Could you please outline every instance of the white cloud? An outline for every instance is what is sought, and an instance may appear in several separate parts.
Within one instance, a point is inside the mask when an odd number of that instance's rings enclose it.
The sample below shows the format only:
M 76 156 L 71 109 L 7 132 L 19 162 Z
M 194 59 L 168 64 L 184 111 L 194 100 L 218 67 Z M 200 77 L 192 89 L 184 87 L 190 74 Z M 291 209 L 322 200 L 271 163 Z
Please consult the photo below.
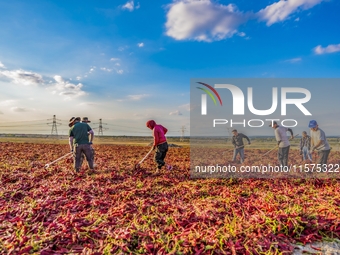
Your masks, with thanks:
M 134 101 L 140 100 L 144 98 L 150 96 L 147 94 L 141 94 L 137 95 L 128 95 L 127 98 Z
M 96 106 L 101 105 L 99 103 L 95 102 L 84 102 L 77 104 L 80 106 Z
M 123 51 L 127 49 L 129 47 L 127 46 L 120 46 L 118 49 L 118 51 Z
M 126 9 L 130 11 L 133 11 L 134 9 L 134 1 L 128 1 L 124 6 L 123 4 L 122 9 Z
M 236 34 L 241 37 L 243 37 L 247 35 L 243 32 L 240 32 Z
M 111 58 L 110 61 L 119 61 L 121 59 L 117 58 Z
M 125 72 L 121 69 L 116 71 L 118 74 L 123 74 Z
M 30 109 L 19 107 L 13 107 L 10 109 L 14 112 L 28 112 L 29 110 Z
M 91 66 L 89 73 L 93 73 L 95 71 L 96 67 L 97 66 L 93 66 L 92 68 Z
M 82 77 L 81 76 L 77 76 L 76 79 L 76 80 L 80 81 L 78 80 L 81 80 Z
M 0 71 L 0 77 L 3 76 L 9 79 L 13 82 L 18 84 L 29 85 L 38 85 L 43 83 L 44 82 L 41 75 L 36 73 L 31 72 L 22 70 L 15 70 L 11 71 L 5 70 L 4 71 Z
M 65 83 L 65 81 L 61 76 L 57 75 L 54 76 L 55 81 L 57 81 L 57 83 Z
M 66 99 L 71 99 L 82 96 L 87 94 L 82 90 L 83 85 L 82 83 L 74 84 L 69 81 L 67 81 L 59 75 L 55 75 L 52 80 L 46 81 L 46 82 L 42 79 L 42 75 L 35 73 L 22 70 L 4 70 L 0 71 L 0 75 L 9 79 L 15 83 L 26 85 L 45 85 L 43 86 L 38 86 L 37 89 L 45 89 L 55 94 L 62 96 Z M 0 101 L 0 105 L 5 106 L 12 106 L 17 101 L 13 100 L 6 100 L 1 102 Z M 19 111 L 23 111 L 24 108 L 16 107 L 12 107 L 12 110 L 17 112 Z M 81 78 L 82 77 L 78 76 L 77 80 Z M 26 107 L 24 111 L 27 111 Z
M 70 100 L 74 98 L 82 96 L 87 94 L 82 90 L 83 84 L 81 83 L 79 83 L 76 85 L 64 80 L 60 75 L 55 75 L 54 78 L 56 82 L 52 88 L 52 93 L 60 95 L 65 97 L 65 100 Z
M 0 61 L 0 68 L 6 69 L 4 68 L 6 68 L 4 64 Z
M 303 61 L 302 60 L 302 58 L 298 57 L 299 58 L 294 58 L 286 60 L 283 62 L 296 63 Z
M 120 63 L 117 63 L 114 65 L 119 66 L 120 66 Z
M 191 106 L 189 102 L 188 104 L 180 105 L 179 108 L 182 109 L 187 110 L 185 111 L 190 111 L 191 110 Z
M 103 70 L 101 71 L 112 72 L 112 69 L 106 68 L 107 67 L 103 67 L 99 69 Z
M 135 7 L 135 4 L 133 0 L 126 2 L 125 5 L 122 6 L 122 9 L 126 9 L 130 11 L 130 12 L 134 10 L 135 9 L 139 9 L 140 7 L 139 1 Z
M 142 42 L 137 44 L 139 48 L 140 47 L 144 47 L 144 43 Z
M 233 36 L 237 31 L 238 26 L 246 21 L 249 18 L 243 13 L 238 11 L 237 7 L 232 4 L 227 5 L 215 4 L 210 0 L 180 0 L 168 5 L 169 9 L 167 13 L 166 32 L 167 35 L 177 40 L 190 40 L 205 41 L 209 42 L 217 40 L 221 40 Z
M 267 26 L 269 26 L 275 23 L 286 20 L 291 14 L 301 10 L 305 10 L 309 9 L 318 4 L 322 2 L 324 0 L 281 0 L 279 1 L 274 3 L 265 7 L 265 8 L 261 10 L 257 13 L 259 17 L 260 20 L 266 21 Z
M 130 101 L 138 101 L 142 99 L 151 96 L 147 94 L 137 94 L 135 95 L 127 95 L 126 98 L 122 99 L 118 99 L 117 101 L 119 102 Z
M 0 106 L 8 106 L 12 105 L 18 101 L 15 100 L 4 100 L 6 101 L 1 101 L 0 104 Z
M 340 50 L 340 44 L 331 44 L 326 47 L 322 47 L 321 45 L 316 46 L 313 50 L 315 54 L 322 55 L 320 54 L 332 53 L 339 52 Z
M 177 111 L 170 112 L 169 115 L 182 115 L 182 113 L 181 112 L 177 110 Z

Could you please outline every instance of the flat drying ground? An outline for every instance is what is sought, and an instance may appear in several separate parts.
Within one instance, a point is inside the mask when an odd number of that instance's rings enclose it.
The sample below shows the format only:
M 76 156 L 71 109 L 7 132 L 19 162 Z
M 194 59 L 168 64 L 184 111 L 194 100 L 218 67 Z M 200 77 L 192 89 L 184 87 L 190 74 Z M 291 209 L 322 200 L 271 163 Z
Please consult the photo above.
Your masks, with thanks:
M 340 189 L 339 180 L 329 179 L 190 179 L 190 147 L 170 147 L 166 160 L 171 170 L 165 169 L 159 174 L 155 174 L 155 166 L 151 157 L 145 160 L 138 171 L 134 168 L 135 164 L 147 154 L 149 147 L 145 146 L 108 144 L 94 144 L 97 173 L 89 175 L 84 164 L 81 174 L 74 175 L 72 168 L 73 158 L 65 158 L 45 169 L 46 164 L 68 153 L 68 146 L 60 144 L 24 143 L 0 142 L 0 251 L 4 254 L 233 254 L 291 254 L 293 250 L 292 243 L 304 244 L 325 238 L 340 238 Z M 247 159 L 256 161 L 259 155 L 266 153 L 268 149 L 248 149 L 246 151 Z M 340 153 L 332 150 L 330 162 L 340 163 Z M 227 149 L 225 155 L 227 161 L 231 158 L 232 149 Z M 268 160 L 275 160 L 274 153 Z

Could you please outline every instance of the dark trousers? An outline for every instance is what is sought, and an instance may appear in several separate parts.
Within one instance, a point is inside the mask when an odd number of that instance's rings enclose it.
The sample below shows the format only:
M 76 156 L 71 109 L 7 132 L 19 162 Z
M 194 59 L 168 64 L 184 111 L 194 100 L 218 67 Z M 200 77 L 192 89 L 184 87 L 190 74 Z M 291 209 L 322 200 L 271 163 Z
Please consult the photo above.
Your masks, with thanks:
M 330 148 L 329 150 L 324 150 L 318 151 L 318 160 L 317 164 L 327 164 L 328 157 L 330 152 Z
M 238 153 L 239 155 L 240 153 L 240 162 L 243 163 L 244 161 L 244 147 L 241 148 L 235 149 L 234 148 L 233 159 L 231 160 L 235 161 Z
M 279 164 L 283 166 L 288 166 L 288 157 L 290 146 L 285 146 L 287 147 L 279 147 L 278 154 L 278 156 Z
M 80 163 L 80 168 L 82 166 L 83 162 L 84 161 L 86 156 L 84 155 L 86 154 L 82 153 Z M 94 160 L 95 152 L 92 146 L 91 145 L 92 155 L 92 159 L 94 165 Z
M 74 167 L 77 172 L 78 172 L 81 166 L 82 160 L 82 153 L 84 153 L 90 169 L 93 170 L 93 151 L 92 146 L 89 144 L 81 144 L 74 147 L 74 156 L 75 158 L 74 163 Z
M 166 142 L 161 144 L 160 144 L 156 146 L 156 152 L 154 158 L 154 159 L 158 166 L 158 168 L 160 168 L 165 165 L 164 159 L 165 159 L 168 149 L 168 143 Z

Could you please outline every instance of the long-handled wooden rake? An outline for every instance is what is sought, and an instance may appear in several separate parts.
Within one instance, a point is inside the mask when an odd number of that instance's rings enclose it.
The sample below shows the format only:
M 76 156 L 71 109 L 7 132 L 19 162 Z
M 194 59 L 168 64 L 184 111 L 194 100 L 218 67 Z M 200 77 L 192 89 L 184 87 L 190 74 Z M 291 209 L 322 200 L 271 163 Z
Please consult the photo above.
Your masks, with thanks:
M 153 146 L 150 150 L 140 162 L 135 165 L 134 170 L 140 170 L 140 164 L 144 163 L 143 162 L 149 155 L 153 150 Z
M 51 165 L 60 160 L 72 154 L 74 152 L 70 152 L 61 157 L 45 165 L 44 168 L 46 169 Z
M 276 145 L 276 146 L 261 156 L 262 157 L 268 154 L 272 151 L 280 147 L 278 146 L 280 145 Z M 300 134 L 296 134 L 298 135 L 293 136 L 293 138 L 289 139 L 290 141 L 294 138 Z
M 253 143 L 249 144 L 248 143 L 243 145 L 245 146 L 243 147 L 247 147 L 253 145 Z M 226 151 L 223 151 L 222 155 L 224 158 L 225 154 L 229 151 L 227 150 L 225 150 Z M 256 141 L 255 144 L 256 146 Z
M 261 156 L 261 157 L 265 156 L 275 149 L 279 148 L 279 147 L 277 144 L 276 146 Z

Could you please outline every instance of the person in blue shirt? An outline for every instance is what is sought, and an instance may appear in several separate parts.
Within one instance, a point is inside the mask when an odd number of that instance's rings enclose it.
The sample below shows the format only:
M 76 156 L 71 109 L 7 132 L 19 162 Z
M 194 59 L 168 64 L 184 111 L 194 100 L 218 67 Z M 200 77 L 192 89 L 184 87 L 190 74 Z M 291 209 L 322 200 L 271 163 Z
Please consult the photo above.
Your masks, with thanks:
M 311 140 L 311 147 L 310 151 L 311 155 L 315 149 L 318 153 L 318 160 L 317 164 L 327 164 L 328 157 L 330 152 L 330 146 L 328 142 L 326 137 L 325 132 L 318 127 L 318 123 L 314 120 L 311 120 L 309 123 L 310 132 Z

